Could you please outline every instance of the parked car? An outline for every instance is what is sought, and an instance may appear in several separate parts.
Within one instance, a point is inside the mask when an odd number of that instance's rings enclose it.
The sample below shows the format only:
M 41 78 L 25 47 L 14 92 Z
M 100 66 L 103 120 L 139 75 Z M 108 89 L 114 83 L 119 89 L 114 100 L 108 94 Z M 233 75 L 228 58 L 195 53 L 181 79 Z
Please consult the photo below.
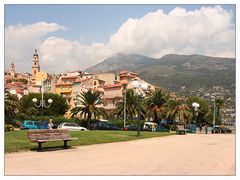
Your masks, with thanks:
M 35 129 L 46 129 L 50 128 L 48 126 L 48 122 L 46 121 L 37 121 L 29 120 L 25 120 L 21 126 L 20 125 L 20 130 Z
M 214 133 L 232 133 L 232 130 L 230 128 L 217 126 L 213 128 L 212 128 L 211 132 Z
M 137 131 L 138 129 L 138 125 L 136 124 L 132 124 L 130 125 L 126 125 L 126 126 L 122 128 L 122 130 L 127 131 Z M 141 126 L 140 129 L 141 130 L 142 130 Z
M 117 126 L 113 124 L 105 122 L 97 122 L 92 124 L 89 126 L 90 131 L 91 130 L 119 130 L 121 129 Z
M 159 126 L 157 127 L 155 132 L 169 132 L 170 130 L 161 126 Z
M 158 124 L 153 122 L 145 122 L 143 126 L 143 130 L 148 131 L 152 131 L 152 130 L 153 124 L 156 129 L 158 126 Z
M 75 123 L 71 123 L 66 122 L 59 124 L 57 128 L 60 129 L 68 129 L 70 131 L 84 131 L 88 130 L 84 127 L 82 127 Z

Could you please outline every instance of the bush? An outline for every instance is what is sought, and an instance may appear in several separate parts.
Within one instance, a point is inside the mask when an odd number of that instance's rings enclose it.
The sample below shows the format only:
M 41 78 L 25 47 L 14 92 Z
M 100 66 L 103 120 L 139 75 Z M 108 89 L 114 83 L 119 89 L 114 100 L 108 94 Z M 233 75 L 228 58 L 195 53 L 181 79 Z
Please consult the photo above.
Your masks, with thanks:
M 15 127 L 20 127 L 21 124 L 26 120 L 30 120 L 39 121 L 43 120 L 44 121 L 49 121 L 49 119 L 52 119 L 54 125 L 53 128 L 57 128 L 58 125 L 64 122 L 69 122 L 76 123 L 81 126 L 83 127 L 87 127 L 88 123 L 88 120 L 84 119 L 74 118 L 65 118 L 61 116 L 56 117 L 54 116 L 43 116 L 45 117 L 37 116 L 24 116 L 23 118 L 19 120 L 15 120 L 13 123 Z M 98 120 L 91 120 L 90 124 L 91 123 L 93 123 L 97 121 Z
M 6 131 L 14 131 L 14 126 L 10 124 L 6 125 L 4 127 L 5 132 Z
M 110 120 L 110 123 L 117 125 L 119 128 L 123 128 L 124 122 L 123 120 L 113 119 L 114 120 Z M 135 124 L 139 123 L 138 122 L 137 120 L 126 120 L 126 125 Z M 140 126 L 143 127 L 145 121 L 144 120 L 140 120 Z

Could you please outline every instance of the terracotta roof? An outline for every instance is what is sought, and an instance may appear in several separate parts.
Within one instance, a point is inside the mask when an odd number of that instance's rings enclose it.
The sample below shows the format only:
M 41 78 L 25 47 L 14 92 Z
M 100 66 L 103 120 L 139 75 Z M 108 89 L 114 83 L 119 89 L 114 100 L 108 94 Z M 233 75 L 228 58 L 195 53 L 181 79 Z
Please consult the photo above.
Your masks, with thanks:
M 139 76 L 139 74 L 133 72 L 127 71 L 122 71 L 118 73 L 120 74 L 118 75 L 122 75 L 126 74 Z
M 93 75 L 95 74 L 91 73 L 87 73 L 85 74 L 86 73 L 82 74 L 82 76 Z
M 101 87 L 105 89 L 110 88 L 114 88 L 121 87 L 123 85 L 119 83 L 120 84 L 116 84 L 103 86 Z
M 76 79 L 80 76 L 62 76 L 61 79 Z
M 61 83 L 63 84 L 55 84 L 55 86 L 72 86 L 72 84 L 67 84 Z
M 92 79 L 92 76 L 91 78 L 81 79 L 74 81 L 77 82 L 82 82 L 86 81 L 90 79 Z
M 4 75 L 4 78 L 7 79 L 16 79 L 16 78 L 10 75 Z

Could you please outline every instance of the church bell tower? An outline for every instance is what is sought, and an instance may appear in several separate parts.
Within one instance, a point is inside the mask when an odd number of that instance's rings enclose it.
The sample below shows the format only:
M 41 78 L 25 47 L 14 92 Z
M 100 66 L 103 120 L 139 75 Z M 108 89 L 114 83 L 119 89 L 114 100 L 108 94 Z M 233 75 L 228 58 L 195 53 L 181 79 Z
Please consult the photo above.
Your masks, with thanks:
M 35 52 L 33 56 L 32 72 L 32 80 L 35 80 L 36 78 L 37 71 L 38 72 L 40 72 L 40 69 L 39 58 L 37 50 L 35 50 Z
M 14 78 L 15 74 L 15 66 L 13 62 L 12 63 L 10 67 L 10 71 L 9 71 L 11 76 L 13 76 Z

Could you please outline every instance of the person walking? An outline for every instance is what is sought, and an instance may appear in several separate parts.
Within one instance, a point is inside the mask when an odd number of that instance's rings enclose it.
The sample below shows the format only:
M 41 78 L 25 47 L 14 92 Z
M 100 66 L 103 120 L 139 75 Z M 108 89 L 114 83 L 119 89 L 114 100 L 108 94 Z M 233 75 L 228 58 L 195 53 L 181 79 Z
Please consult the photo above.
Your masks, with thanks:
M 154 122 L 152 125 L 152 132 L 155 132 L 156 131 L 156 127 L 154 126 L 156 126 Z
M 52 129 L 54 125 L 52 121 L 52 119 L 50 119 L 48 125 L 49 129 Z
M 208 134 L 208 125 L 206 123 L 205 128 L 205 134 Z
M 200 133 L 200 135 L 202 130 L 202 126 L 201 122 L 199 126 Z

